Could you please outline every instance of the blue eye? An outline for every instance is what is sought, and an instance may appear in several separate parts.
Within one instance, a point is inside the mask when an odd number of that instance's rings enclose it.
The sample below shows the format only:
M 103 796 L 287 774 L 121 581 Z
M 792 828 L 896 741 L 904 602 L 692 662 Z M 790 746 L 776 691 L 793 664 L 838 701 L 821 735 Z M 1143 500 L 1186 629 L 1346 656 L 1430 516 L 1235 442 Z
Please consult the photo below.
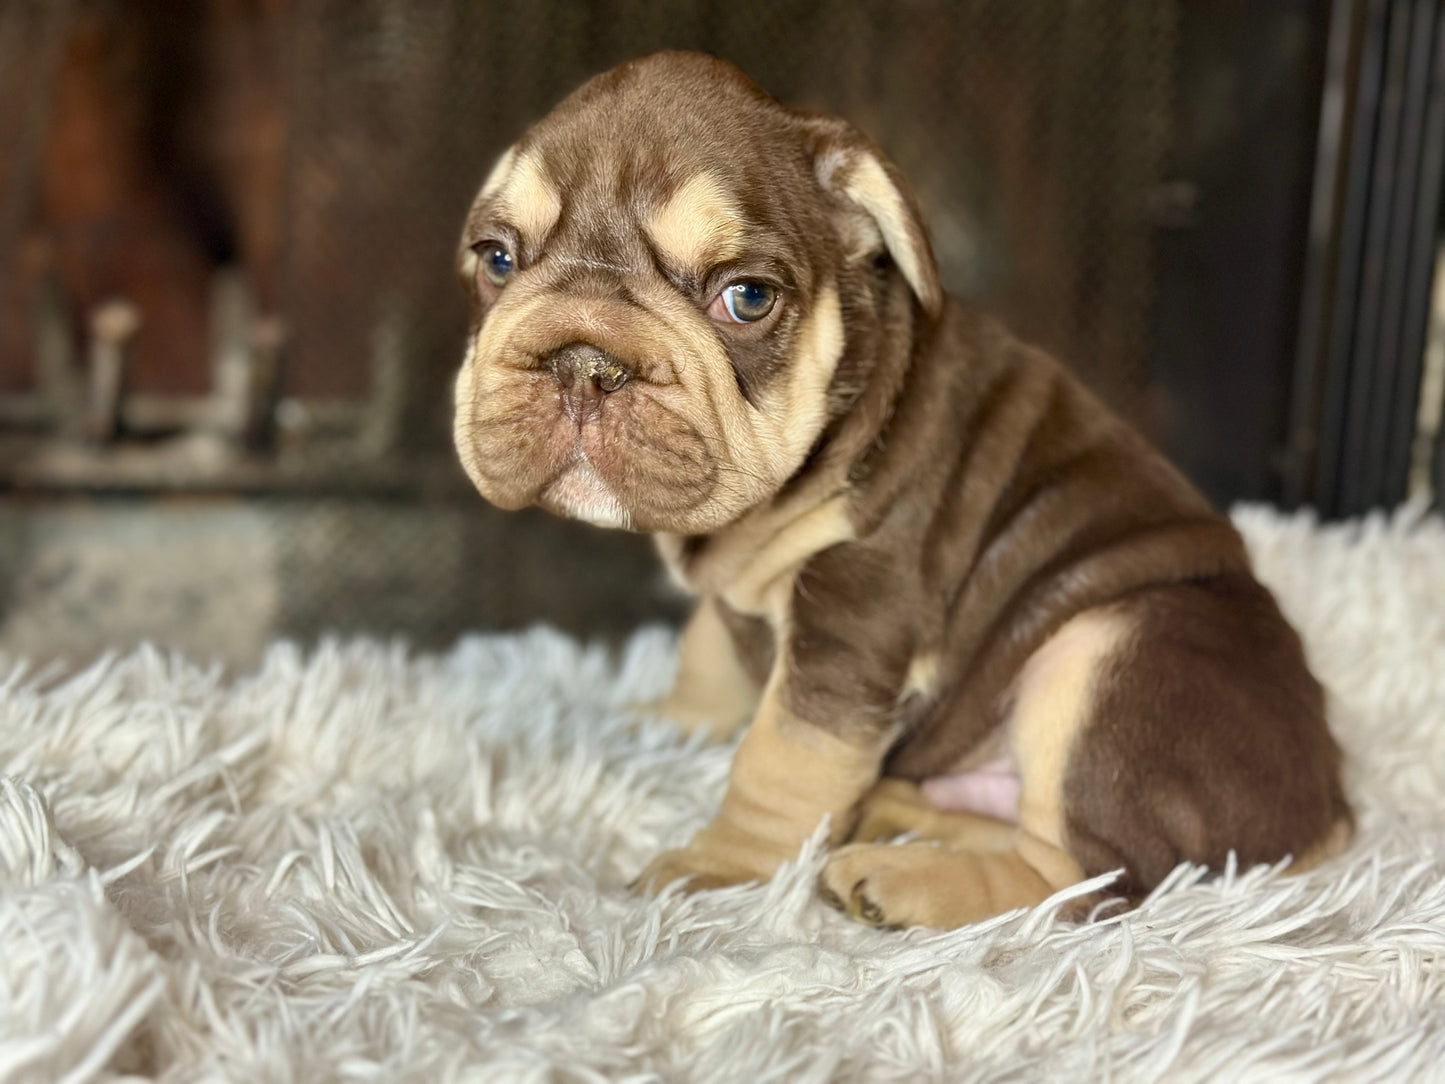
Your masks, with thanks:
M 777 292 L 773 287 L 762 283 L 745 281 L 732 284 L 725 288 L 722 294 L 723 303 L 729 316 L 736 322 L 745 323 L 755 322 L 767 316 L 772 310 L 776 302 Z
M 513 271 L 515 262 L 511 253 L 501 245 L 495 242 L 489 242 L 478 249 L 479 266 L 486 279 L 494 286 L 499 287 L 503 286 Z

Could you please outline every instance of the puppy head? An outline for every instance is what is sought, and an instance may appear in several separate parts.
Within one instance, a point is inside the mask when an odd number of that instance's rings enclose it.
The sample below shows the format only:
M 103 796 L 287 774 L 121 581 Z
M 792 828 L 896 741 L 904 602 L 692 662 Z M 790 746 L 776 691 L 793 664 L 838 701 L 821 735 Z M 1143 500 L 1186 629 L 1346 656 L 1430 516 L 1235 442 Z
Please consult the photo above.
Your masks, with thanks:
M 456 390 L 455 438 L 462 462 L 482 495 L 505 509 L 533 505 L 600 525 L 690 534 L 713 531 L 779 492 L 867 378 L 868 359 L 885 323 L 911 311 L 935 316 L 943 303 L 934 260 L 914 203 L 895 170 L 867 140 L 839 120 L 784 109 L 729 65 L 699 54 L 665 53 L 623 65 L 584 84 L 499 159 L 474 202 L 461 240 L 459 270 L 473 301 L 473 324 Z

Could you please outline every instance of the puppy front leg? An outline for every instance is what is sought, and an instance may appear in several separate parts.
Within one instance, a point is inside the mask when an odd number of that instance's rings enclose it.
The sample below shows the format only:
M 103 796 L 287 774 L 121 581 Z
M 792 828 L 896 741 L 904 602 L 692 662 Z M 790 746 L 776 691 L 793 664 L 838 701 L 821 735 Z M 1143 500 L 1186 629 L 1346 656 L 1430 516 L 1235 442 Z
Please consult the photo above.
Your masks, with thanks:
M 825 817 L 829 818 L 829 844 L 836 844 L 850 834 L 858 802 L 878 778 L 885 745 L 880 741 L 864 745 L 845 740 L 797 716 L 785 703 L 778 674 L 770 682 L 757 715 L 738 747 L 720 814 L 684 848 L 662 854 L 636 879 L 635 886 L 655 890 L 673 881 L 689 878 L 689 891 L 770 878 L 781 864 L 793 858 Z
M 671 693 L 652 710 L 690 734 L 703 732 L 716 741 L 733 737 L 751 719 L 759 704 L 760 686 L 748 672 L 739 656 L 738 649 L 713 600 L 703 597 L 683 630 L 679 651 L 678 672 Z

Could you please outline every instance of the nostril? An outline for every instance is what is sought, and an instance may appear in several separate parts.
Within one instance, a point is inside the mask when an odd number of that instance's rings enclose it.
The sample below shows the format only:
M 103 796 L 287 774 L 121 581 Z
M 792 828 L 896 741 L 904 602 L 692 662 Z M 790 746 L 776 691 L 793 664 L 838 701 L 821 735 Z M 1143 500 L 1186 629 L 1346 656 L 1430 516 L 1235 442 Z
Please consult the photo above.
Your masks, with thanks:
M 629 380 L 632 374 L 630 368 L 613 356 L 591 344 L 577 343 L 561 348 L 548 357 L 547 363 L 560 383 L 569 388 L 588 383 L 601 392 L 609 394 L 618 390 Z
M 630 378 L 630 373 L 624 365 L 609 357 L 606 364 L 591 373 L 592 379 L 602 391 L 609 394 L 619 389 Z

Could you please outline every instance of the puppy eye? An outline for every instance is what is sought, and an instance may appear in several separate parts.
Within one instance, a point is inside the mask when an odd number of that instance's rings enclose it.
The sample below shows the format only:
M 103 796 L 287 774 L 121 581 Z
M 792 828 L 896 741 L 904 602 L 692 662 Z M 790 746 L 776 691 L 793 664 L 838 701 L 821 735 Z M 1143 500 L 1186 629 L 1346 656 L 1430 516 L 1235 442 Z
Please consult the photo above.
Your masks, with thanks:
M 731 284 L 724 289 L 709 309 L 709 314 L 715 319 L 726 322 L 743 323 L 757 322 L 767 316 L 775 306 L 777 298 L 777 289 L 764 283 L 744 281 Z
M 486 242 L 477 249 L 480 270 L 490 284 L 498 288 L 502 287 L 515 269 L 514 257 L 505 247 L 496 242 Z

